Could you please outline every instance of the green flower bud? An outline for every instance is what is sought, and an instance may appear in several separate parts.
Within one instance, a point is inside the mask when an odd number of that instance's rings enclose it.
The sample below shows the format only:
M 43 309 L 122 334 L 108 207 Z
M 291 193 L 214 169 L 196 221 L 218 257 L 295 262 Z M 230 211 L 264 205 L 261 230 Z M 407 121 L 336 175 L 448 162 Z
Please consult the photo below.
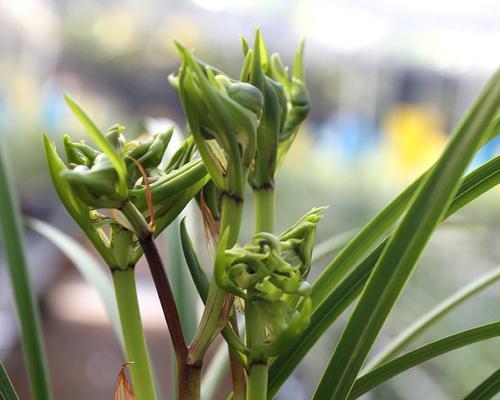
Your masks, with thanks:
M 270 74 L 274 79 L 282 84 L 284 89 L 287 102 L 287 108 L 286 117 L 282 125 L 279 136 L 278 165 L 288 150 L 296 135 L 300 126 L 307 116 L 310 109 L 310 102 L 304 78 L 303 58 L 304 46 L 304 42 L 302 41 L 296 54 L 291 77 L 287 67 L 284 67 L 278 54 L 272 54 L 270 64 Z
M 280 274 L 273 274 L 271 278 L 273 285 L 281 289 L 284 293 L 291 294 L 296 294 L 298 290 L 301 285 L 302 279 L 301 275 L 299 271 L 291 270 L 288 274 L 284 275 Z
M 115 259 L 116 267 L 122 269 L 126 269 L 130 267 L 133 263 L 131 262 L 134 248 L 135 248 L 135 242 L 132 232 L 116 224 L 111 224 L 111 250 Z
M 279 237 L 281 244 L 283 258 L 292 265 L 299 268 L 303 277 L 306 277 L 310 269 L 315 236 L 316 225 L 322 218 L 321 212 L 325 210 L 327 207 L 314 208 L 298 220 L 293 226 L 281 233 Z
M 283 294 L 284 294 L 282 290 L 272 283 L 269 276 L 267 276 L 255 284 L 256 293 L 253 293 L 251 297 L 256 300 L 264 299 L 271 302 L 276 301 L 282 298 Z
M 91 168 L 89 168 L 85 165 L 79 165 L 72 169 L 64 171 L 62 175 L 67 181 L 83 203 L 95 208 L 119 208 L 123 202 L 120 198 L 117 191 L 118 179 L 115 169 L 105 154 L 101 153 L 96 158 Z
M 226 87 L 227 92 L 230 97 L 244 107 L 252 111 L 260 118 L 263 110 L 263 97 L 261 91 L 254 86 L 247 83 L 241 82 L 229 82 Z
M 258 309 L 268 333 L 264 342 L 253 345 L 251 357 L 258 359 L 277 356 L 286 350 L 309 324 L 312 312 L 312 305 L 310 297 L 311 286 L 305 279 L 310 268 L 316 225 L 321 218 L 321 213 L 326 207 L 313 209 L 302 217 L 293 225 L 278 236 L 265 232 L 258 233 L 253 237 L 252 242 L 241 247 L 237 245 L 232 248 L 225 250 L 227 244 L 228 230 L 223 234 L 218 246 L 215 262 L 215 281 L 222 289 L 251 302 Z
M 230 249 L 224 251 L 222 246 L 225 242 L 221 239 L 217 254 L 215 275 L 218 283 L 221 288 L 247 300 L 260 301 L 271 301 L 282 300 L 295 305 L 298 297 L 308 296 L 310 292 L 310 286 L 305 280 L 310 268 L 316 225 L 321 218 L 320 213 L 325 209 L 324 208 L 315 208 L 298 220 L 294 225 L 278 236 L 265 232 L 258 233 L 253 238 L 251 243 L 242 247 L 237 245 Z
M 122 151 L 127 165 L 127 172 L 129 185 L 133 185 L 142 176 L 142 172 L 136 163 L 139 163 L 149 176 L 162 172 L 155 170 L 159 166 L 162 160 L 173 133 L 173 127 L 166 131 L 149 136 L 147 139 L 140 141 L 136 140 L 125 144 Z
M 106 133 L 106 137 L 107 139 L 112 145 L 116 150 L 119 150 L 125 145 L 126 141 L 122 133 L 123 133 L 125 127 L 119 124 L 115 124 L 109 128 Z
M 256 133 L 259 122 L 260 109 L 259 105 L 260 101 L 256 90 L 246 86 L 234 86 L 232 81 L 221 73 L 208 65 L 198 62 L 185 48 L 178 44 L 178 49 L 183 59 L 183 63 L 180 69 L 177 84 L 180 97 L 193 136 L 202 157 L 213 180 L 219 189 L 226 191 L 242 198 L 248 169 L 254 157 L 256 142 Z M 219 147 L 223 149 L 224 154 L 219 153 L 206 141 L 214 138 Z
M 101 153 L 87 145 L 82 141 L 79 143 L 74 143 L 68 135 L 64 135 L 64 149 L 67 157 L 70 164 L 81 165 L 85 165 L 90 168 L 93 164 L 96 157 Z
M 181 145 L 171 158 L 166 167 L 164 172 L 168 173 L 176 169 L 177 169 L 186 164 L 192 159 L 196 150 L 195 144 L 192 136 L 188 136 Z
M 149 184 L 149 190 L 156 209 L 160 209 L 163 202 L 181 193 L 201 180 L 206 176 L 206 169 L 203 163 L 200 159 L 195 159 L 186 164 L 178 169 L 174 170 L 169 173 L 165 173 L 157 178 L 155 181 Z M 129 189 L 129 196 L 139 210 L 145 211 L 147 207 L 147 188 L 144 182 L 139 185 L 136 185 L 133 189 Z
M 194 152 L 194 139 L 187 139 L 171 160 L 164 171 L 159 168 L 174 129 L 153 135 L 144 140 L 135 140 L 127 143 L 123 134 L 124 127 L 116 123 L 103 134 L 96 125 L 73 99 L 66 95 L 66 100 L 75 115 L 87 129 L 88 133 L 102 152 L 94 149 L 82 142 L 74 143 L 67 134 L 64 138 L 64 146 L 69 162 L 69 167 L 59 158 L 54 145 L 45 136 L 45 148 L 53 183 L 62 202 L 73 218 L 79 224 L 111 268 L 126 268 L 136 263 L 142 254 L 133 226 L 127 219 L 123 206 L 133 204 L 156 229 L 152 232 L 155 237 L 171 223 L 208 181 L 207 170 L 200 159 L 190 161 Z M 108 209 L 104 214 L 101 209 Z M 105 231 L 104 227 L 111 228 Z
M 250 83 L 259 89 L 264 94 L 264 106 L 260 124 L 257 131 L 257 147 L 254 166 L 250 172 L 249 177 L 249 181 L 254 189 L 271 186 L 273 185 L 276 166 L 279 138 L 287 110 L 287 103 L 284 90 L 281 84 L 270 77 L 269 58 L 261 33 L 257 29 L 253 50 L 249 50 L 245 41 L 244 51 L 246 55 L 243 69 L 241 75 L 242 79 Z
M 312 302 L 310 298 L 306 298 L 299 306 L 298 309 L 287 309 L 283 306 L 281 312 L 270 314 L 276 306 L 267 302 L 257 303 L 259 309 L 263 314 L 267 313 L 267 317 L 268 325 L 266 325 L 271 332 L 272 336 L 267 339 L 265 343 L 253 346 L 252 353 L 257 357 L 274 357 L 279 355 L 286 351 L 290 348 L 301 333 L 309 326 L 312 313 Z
M 149 145 L 146 152 L 138 157 L 134 157 L 134 151 L 129 155 L 134 158 L 146 169 L 154 168 L 158 167 L 162 160 L 164 156 L 165 152 L 173 134 L 173 126 L 166 131 L 158 133 L 151 136 L 147 141 Z

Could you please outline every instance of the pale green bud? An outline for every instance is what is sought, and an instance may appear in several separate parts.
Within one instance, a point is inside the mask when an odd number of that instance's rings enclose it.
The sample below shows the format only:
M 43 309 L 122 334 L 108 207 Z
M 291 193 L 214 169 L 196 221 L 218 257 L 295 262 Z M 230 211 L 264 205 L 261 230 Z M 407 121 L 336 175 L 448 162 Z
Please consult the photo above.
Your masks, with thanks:
M 244 85 L 239 85 L 215 69 L 196 60 L 189 51 L 177 43 L 180 54 L 183 58 L 183 63 L 180 69 L 177 86 L 189 126 L 203 159 L 212 178 L 218 188 L 238 197 L 243 196 L 247 172 L 254 157 L 256 142 L 256 133 L 259 122 L 260 109 L 259 104 L 260 100 L 256 90 Z M 224 160 L 220 160 L 220 154 L 216 154 L 213 149 L 206 141 L 213 138 L 224 151 Z

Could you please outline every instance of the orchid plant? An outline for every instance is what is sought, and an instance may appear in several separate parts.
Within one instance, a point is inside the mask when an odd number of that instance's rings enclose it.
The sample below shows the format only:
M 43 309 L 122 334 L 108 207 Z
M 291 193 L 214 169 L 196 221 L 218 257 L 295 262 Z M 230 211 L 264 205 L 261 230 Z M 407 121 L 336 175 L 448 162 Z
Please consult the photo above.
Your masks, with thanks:
M 458 304 L 500 278 L 499 270 L 483 277 L 427 313 L 384 350 L 366 363 L 371 349 L 434 230 L 444 220 L 500 182 L 500 157 L 495 158 L 464 176 L 465 171 L 478 150 L 500 132 L 500 71 L 495 74 L 469 111 L 435 164 L 397 197 L 350 240 L 312 283 L 308 277 L 313 261 L 316 227 L 326 207 L 314 207 L 283 232 L 276 232 L 275 176 L 310 109 L 303 68 L 303 42 L 299 47 L 292 68 L 284 67 L 279 54 L 270 54 L 258 29 L 252 46 L 243 38 L 243 63 L 238 80 L 193 56 L 193 52 L 176 42 L 182 62 L 178 73 L 168 79 L 178 93 L 187 121 L 184 142 L 168 160 L 164 157 L 174 129 L 127 141 L 124 127 L 118 124 L 102 131 L 75 100 L 66 95 L 67 104 L 86 129 L 96 147 L 65 135 L 63 145 L 67 162 L 60 158 L 53 143 L 45 136 L 45 150 L 52 180 L 60 200 L 108 266 L 111 277 L 100 277 L 114 292 L 117 309 L 108 308 L 110 315 L 119 314 L 119 336 L 133 383 L 129 386 L 122 368 L 115 398 L 159 399 L 139 310 L 133 269 L 143 254 L 148 262 L 175 352 L 178 399 L 200 399 L 203 361 L 214 340 L 221 334 L 229 347 L 233 400 L 271 400 L 313 345 L 351 304 L 355 304 L 313 399 L 353 399 L 412 366 L 460 347 L 500 335 L 500 321 L 460 332 L 399 356 L 415 337 Z M 34 299 L 27 276 L 18 211 L 1 156 L 0 161 L 0 221 L 21 323 L 22 341 L 35 400 L 52 399 Z M 183 220 L 179 232 L 188 269 L 205 307 L 192 341 L 188 342 L 182 325 L 182 316 L 154 239 L 171 224 L 191 200 L 196 200 L 215 245 L 213 265 L 201 265 Z M 240 234 L 243 206 L 248 194 L 253 197 L 254 235 L 250 243 L 241 243 Z M 500 389 L 500 374 L 496 371 L 468 395 L 467 399 L 488 399 Z M 8 400 L 18 398 L 2 366 L 0 370 L 0 397 Z M 52 227 L 33 224 L 34 228 L 61 247 L 63 242 Z M 99 287 L 95 277 L 89 281 Z

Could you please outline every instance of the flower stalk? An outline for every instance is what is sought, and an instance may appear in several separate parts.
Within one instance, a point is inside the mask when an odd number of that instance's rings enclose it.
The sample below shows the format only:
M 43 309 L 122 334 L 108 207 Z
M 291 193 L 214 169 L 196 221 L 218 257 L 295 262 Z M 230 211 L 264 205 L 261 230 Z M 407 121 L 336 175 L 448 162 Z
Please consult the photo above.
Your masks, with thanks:
M 254 199 L 255 233 L 266 232 L 272 233 L 274 231 L 275 219 L 275 192 L 272 186 L 253 191 Z M 268 371 L 269 361 L 267 357 L 260 357 L 253 354 L 250 358 L 248 369 L 247 400 L 267 399 L 267 395 Z M 250 349 L 256 344 L 263 344 L 266 340 L 266 334 L 264 322 L 259 314 L 259 311 L 252 300 L 245 301 L 245 314 L 247 341 L 247 345 Z
M 124 127 L 118 124 L 114 125 L 103 134 L 74 100 L 66 96 L 68 104 L 74 113 L 87 129 L 101 151 L 93 149 L 82 141 L 74 143 L 67 135 L 64 141 L 64 147 L 69 163 L 65 164 L 57 155 L 54 145 L 45 138 L 45 146 L 53 183 L 65 207 L 91 240 L 113 272 L 117 299 L 126 343 L 127 357 L 137 358 L 140 366 L 132 368 L 134 385 L 140 399 L 155 399 L 145 341 L 139 314 L 133 277 L 122 273 L 132 268 L 143 254 L 146 256 L 167 323 L 177 360 L 179 395 L 181 399 L 195 399 L 199 397 L 200 364 L 188 365 L 187 360 L 188 350 L 185 342 L 178 312 L 168 278 L 153 238 L 170 224 L 207 181 L 205 166 L 198 160 L 191 160 L 193 153 L 193 141 L 188 139 L 174 155 L 166 167 L 160 165 L 174 129 L 153 135 L 142 141 L 126 141 L 123 135 Z M 103 226 L 109 226 L 109 232 L 104 231 Z
M 134 273 L 134 266 L 131 266 L 126 269 L 116 269 L 112 270 L 112 276 L 118 307 L 124 340 L 126 355 L 128 362 L 130 362 L 130 371 L 135 392 L 138 400 L 142 400 L 157 399 L 149 355 L 144 334 L 138 302 L 136 288 Z

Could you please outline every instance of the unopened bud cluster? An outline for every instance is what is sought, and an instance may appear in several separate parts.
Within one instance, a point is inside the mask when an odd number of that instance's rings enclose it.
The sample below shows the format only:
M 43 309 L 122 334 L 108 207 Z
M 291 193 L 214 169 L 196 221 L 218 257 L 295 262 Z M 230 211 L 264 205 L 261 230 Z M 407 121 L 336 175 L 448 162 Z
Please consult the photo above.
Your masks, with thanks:
M 254 303 L 259 309 L 264 317 L 265 324 L 272 337 L 270 343 L 276 342 L 273 349 L 280 340 L 276 341 L 285 333 L 290 336 L 292 332 L 299 333 L 308 325 L 311 312 L 310 298 L 310 285 L 306 280 L 311 264 L 316 225 L 321 218 L 321 213 L 325 208 L 315 208 L 301 218 L 291 227 L 278 236 L 270 233 L 259 233 L 254 236 L 252 242 L 243 246 L 236 246 L 223 251 L 224 241 L 223 237 L 216 256 L 215 265 L 215 275 L 218 285 L 225 290 L 232 293 L 241 298 Z
M 75 220 L 79 224 L 107 262 L 113 268 L 126 268 L 137 261 L 142 253 L 132 226 L 121 210 L 125 203 L 130 202 L 150 223 L 155 235 L 159 234 L 178 214 L 190 199 L 194 197 L 208 180 L 204 163 L 199 159 L 191 160 L 195 150 L 192 138 L 188 138 L 173 156 L 166 166 L 162 165 L 163 158 L 173 133 L 173 128 L 138 140 L 127 141 L 123 135 L 124 127 L 118 124 L 113 125 L 103 135 L 75 101 L 67 97 L 68 104 L 78 118 L 82 121 L 100 147 L 95 149 L 82 140 L 75 142 L 66 134 L 64 138 L 64 148 L 68 162 L 64 163 L 58 156 L 54 145 L 45 138 L 45 146 L 54 185 L 63 203 Z M 103 230 L 108 225 L 109 230 Z
M 302 60 L 303 46 L 299 48 L 291 74 L 282 64 L 278 54 L 268 55 L 261 33 L 257 30 L 253 49 L 243 40 L 244 59 L 240 77 L 240 81 L 229 78 L 225 73 L 197 59 L 186 49 L 178 44 L 178 49 L 183 59 L 178 75 L 170 77 L 170 82 L 178 90 L 190 129 L 201 155 L 214 182 L 220 191 L 239 198 L 242 197 L 246 180 L 256 189 L 273 185 L 276 168 L 289 147 L 309 110 L 309 100 L 304 81 Z

